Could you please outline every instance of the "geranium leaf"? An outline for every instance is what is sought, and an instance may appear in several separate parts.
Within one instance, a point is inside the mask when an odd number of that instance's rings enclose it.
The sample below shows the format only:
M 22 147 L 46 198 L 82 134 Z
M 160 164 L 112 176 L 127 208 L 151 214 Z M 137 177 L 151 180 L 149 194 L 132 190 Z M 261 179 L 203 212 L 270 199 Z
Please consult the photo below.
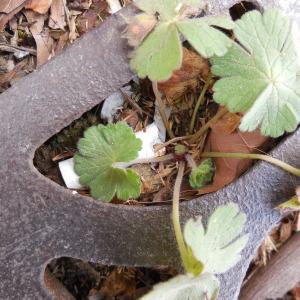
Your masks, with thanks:
M 114 124 L 93 126 L 86 130 L 83 138 L 79 141 L 78 146 L 79 152 L 74 156 L 75 164 L 75 171 L 80 177 L 80 181 L 82 184 L 90 187 L 92 196 L 103 201 L 110 201 L 116 195 L 119 199 L 126 200 L 129 198 L 135 198 L 140 195 L 141 183 L 140 178 L 136 172 L 130 169 L 118 168 L 116 163 L 129 162 L 137 158 L 138 153 L 141 149 L 142 144 L 140 139 L 136 138 L 131 128 L 125 123 L 121 123 Z
M 248 239 L 247 235 L 238 238 L 242 231 L 246 220 L 246 215 L 240 212 L 238 206 L 232 202 L 222 207 L 217 208 L 215 212 L 210 216 L 206 231 L 204 228 L 202 222 L 201 217 L 196 220 L 190 219 L 186 224 L 184 230 L 184 237 L 187 244 L 191 248 L 196 259 L 198 259 L 204 266 L 203 272 L 206 272 L 216 274 L 224 273 L 236 264 L 240 259 L 240 253 L 246 245 Z
M 208 183 L 212 181 L 214 173 L 214 167 L 212 159 L 205 159 L 196 169 L 192 170 L 192 171 L 189 177 L 189 182 L 192 188 L 196 189 L 200 189 Z
M 227 29 L 232 29 L 234 26 L 234 22 L 230 18 L 222 17 L 202 17 L 204 18 L 192 19 L 187 19 L 182 21 L 178 21 L 177 24 L 178 29 L 195 49 L 198 52 L 205 58 L 213 57 L 213 55 L 222 56 L 228 51 L 232 44 L 232 40 L 219 30 L 211 26 L 216 26 L 221 27 Z
M 300 83 L 299 44 L 295 35 L 297 28 L 280 12 L 276 10 L 268 10 L 263 15 L 257 11 L 249 12 L 236 22 L 234 33 L 241 46 L 237 42 L 232 46 L 224 57 L 214 57 L 211 61 L 213 74 L 222 78 L 214 85 L 214 98 L 216 102 L 227 106 L 231 112 L 247 112 L 241 121 L 240 130 L 245 131 L 253 131 L 260 126 L 263 135 L 275 137 L 282 135 L 285 131 L 289 132 L 294 131 L 300 121 Z
M 209 300 L 213 300 L 217 299 L 218 294 L 219 290 L 219 282 L 217 278 L 211 274 L 201 274 L 200 276 L 194 277 L 190 275 L 179 275 L 173 278 L 166 282 L 155 285 L 152 291 L 151 291 L 146 295 L 139 299 L 141 300 Z
M 160 23 L 149 35 L 144 41 L 139 48 L 135 50 L 130 64 L 132 69 L 137 73 L 140 78 L 144 78 L 147 76 L 153 81 L 163 81 L 169 79 L 171 76 L 173 71 L 180 68 L 182 60 L 182 48 L 180 38 L 176 27 L 174 24 Z

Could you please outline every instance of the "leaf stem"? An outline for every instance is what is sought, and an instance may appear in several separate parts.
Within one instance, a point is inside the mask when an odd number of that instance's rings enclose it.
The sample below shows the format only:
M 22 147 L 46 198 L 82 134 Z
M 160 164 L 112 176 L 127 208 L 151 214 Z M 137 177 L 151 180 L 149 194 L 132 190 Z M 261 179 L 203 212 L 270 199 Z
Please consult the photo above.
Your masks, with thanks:
M 161 116 L 162 120 L 170 138 L 174 138 L 175 136 L 172 130 L 169 125 L 168 119 L 165 112 L 165 106 L 162 100 L 161 93 L 159 92 L 158 85 L 157 81 L 152 81 L 152 86 L 153 90 L 157 103 L 159 112 Z
M 197 165 L 195 161 L 191 155 L 190 154 L 186 154 L 185 156 L 185 160 L 186 160 L 190 168 L 193 170 L 197 168 Z
M 290 173 L 296 176 L 300 176 L 300 169 L 292 166 L 280 160 L 270 156 L 261 154 L 238 153 L 233 153 L 213 152 L 205 152 L 201 154 L 201 157 L 212 158 L 232 158 L 249 159 L 262 160 L 270 163 L 277 166 Z
M 174 187 L 173 197 L 172 216 L 173 225 L 176 239 L 181 258 L 185 269 L 188 273 L 188 263 L 187 261 L 189 256 L 182 232 L 180 222 L 179 203 L 180 193 L 180 189 L 184 173 L 185 163 L 184 161 L 180 161 L 179 164 L 178 174 L 177 175 Z
M 213 77 L 212 73 L 211 75 L 210 73 L 205 83 L 198 99 L 195 107 L 193 113 L 190 125 L 189 131 L 192 135 L 193 132 L 196 120 L 196 117 L 199 109 L 204 103 L 205 99 L 205 95 L 210 85 L 211 81 Z

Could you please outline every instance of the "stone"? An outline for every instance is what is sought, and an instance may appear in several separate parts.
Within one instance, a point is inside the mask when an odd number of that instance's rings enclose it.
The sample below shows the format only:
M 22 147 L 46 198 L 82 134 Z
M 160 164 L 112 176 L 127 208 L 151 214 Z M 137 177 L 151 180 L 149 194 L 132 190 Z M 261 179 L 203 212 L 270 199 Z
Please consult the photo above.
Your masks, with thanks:
M 129 81 L 133 76 L 128 65 L 126 42 L 121 37 L 125 24 L 124 18 L 129 17 L 133 12 L 133 8 L 126 8 L 110 18 L 99 28 L 87 34 L 64 52 L 33 73 L 17 83 L 11 88 L 0 96 L 0 155 L 1 159 L 0 176 L 0 299 L 50 299 L 50 294 L 44 286 L 43 276 L 46 264 L 55 257 L 66 256 L 112 265 L 148 266 L 169 265 L 179 265 L 179 258 L 170 221 L 170 206 L 141 207 L 124 206 L 102 203 L 87 197 L 76 195 L 46 178 L 37 171 L 33 165 L 33 157 L 36 149 L 48 139 Z M 213 194 L 181 204 L 182 222 L 193 216 L 203 215 L 205 219 L 219 205 L 232 201 L 238 203 L 243 211 L 247 212 L 248 219 L 245 231 L 250 234 L 250 240 L 243 254 L 243 258 L 237 266 L 220 277 L 222 284 L 220 299 L 226 300 L 237 299 L 241 284 L 249 264 L 259 245 L 270 230 L 280 219 L 280 215 L 274 206 L 293 195 L 296 187 L 300 185 L 300 180 L 273 166 L 263 162 L 257 164 L 233 184 Z M 270 154 L 276 157 L 300 167 L 300 129 L 283 140 Z M 295 1 L 291 10 L 285 1 L 257 1 L 266 7 L 273 6 L 281 7 L 299 20 L 300 4 Z M 212 0 L 210 4 L 209 13 L 219 13 L 233 5 L 236 1 Z

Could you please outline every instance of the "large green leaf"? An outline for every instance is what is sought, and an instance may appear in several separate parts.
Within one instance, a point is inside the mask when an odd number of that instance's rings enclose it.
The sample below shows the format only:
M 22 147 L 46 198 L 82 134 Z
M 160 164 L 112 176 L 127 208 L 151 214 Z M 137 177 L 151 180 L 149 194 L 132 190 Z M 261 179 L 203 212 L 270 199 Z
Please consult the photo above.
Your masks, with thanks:
M 205 57 L 210 57 L 213 55 L 224 55 L 233 42 L 223 33 L 212 26 L 220 27 L 231 30 L 234 24 L 230 18 L 226 17 L 208 17 L 196 19 L 188 19 L 189 16 L 195 15 L 204 8 L 206 1 L 196 0 L 157 0 L 153 1 L 145 0 L 136 0 L 135 4 L 149 16 L 149 19 L 143 15 L 144 20 L 139 25 L 139 29 L 136 28 L 136 17 L 128 26 L 126 36 L 129 40 L 129 44 L 135 47 L 139 45 L 132 54 L 131 67 L 141 78 L 148 77 L 153 81 L 164 81 L 169 79 L 174 71 L 180 68 L 182 63 L 182 47 L 180 37 L 180 31 L 197 51 Z M 159 20 L 156 26 L 150 34 L 146 29 L 151 29 L 153 15 Z
M 219 56 L 223 56 L 228 50 L 232 44 L 232 40 L 219 30 L 211 26 L 216 26 L 221 27 L 227 29 L 232 29 L 235 23 L 226 17 L 203 17 L 205 18 L 193 19 L 189 19 L 177 22 L 177 26 L 179 30 L 195 49 L 198 52 L 205 58 L 211 57 L 214 55 Z
M 116 167 L 116 163 L 129 162 L 137 158 L 139 150 L 141 150 L 142 143 L 140 139 L 136 138 L 131 128 L 125 123 L 120 123 L 114 124 L 110 124 L 106 126 L 100 125 L 91 127 L 85 131 L 84 136 L 78 143 L 79 153 L 75 155 L 75 171 L 80 177 L 80 181 L 82 184 L 90 187 L 92 196 L 103 201 L 110 201 L 115 195 L 120 199 L 126 200 L 129 198 L 135 198 L 140 195 L 141 183 L 140 178 L 136 172 L 130 169 L 120 168 Z
M 206 272 L 216 274 L 224 273 L 236 264 L 240 259 L 240 253 L 245 246 L 248 240 L 247 234 L 238 238 L 242 231 L 246 220 L 245 214 L 240 212 L 238 206 L 232 202 L 222 207 L 217 208 L 215 212 L 210 216 L 206 231 L 204 228 L 202 222 L 201 217 L 196 220 L 190 219 L 186 224 L 184 230 L 184 235 L 187 245 L 191 248 L 196 259 L 198 259 L 204 266 L 203 272 Z
M 153 81 L 162 81 L 171 77 L 173 71 L 180 68 L 182 60 L 182 48 L 179 35 L 175 25 L 166 23 L 160 23 L 141 45 L 134 53 L 133 57 L 130 64 L 132 69 L 136 71 L 139 77 L 143 78 L 147 76 Z
M 299 44 L 294 33 L 298 31 L 295 23 L 292 30 L 291 22 L 280 12 L 276 10 L 268 10 L 263 15 L 257 11 L 253 11 L 246 14 L 235 24 L 234 33 L 239 43 L 235 43 L 225 56 L 212 58 L 212 73 L 222 78 L 214 85 L 214 98 L 216 102 L 227 106 L 231 112 L 246 112 L 239 128 L 244 131 L 252 131 L 260 126 L 263 135 L 275 137 L 282 135 L 285 131 L 290 132 L 294 130 L 300 121 L 300 67 L 298 54 L 299 50 Z
M 166 282 L 155 285 L 152 291 L 151 291 L 146 295 L 139 299 L 141 300 L 213 300 L 217 299 L 218 294 L 219 290 L 219 283 L 218 279 L 214 276 L 210 274 L 203 274 L 196 277 L 189 275 L 179 275 L 173 278 Z

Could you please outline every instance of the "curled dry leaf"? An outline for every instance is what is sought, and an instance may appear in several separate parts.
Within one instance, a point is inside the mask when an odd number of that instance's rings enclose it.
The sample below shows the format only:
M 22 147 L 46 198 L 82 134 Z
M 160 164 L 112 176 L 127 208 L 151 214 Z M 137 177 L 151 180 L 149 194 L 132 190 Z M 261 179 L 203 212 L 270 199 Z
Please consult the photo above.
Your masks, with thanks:
M 51 5 L 52 1 L 53 0 L 29 0 L 25 6 L 25 8 L 30 9 L 41 14 L 46 14 L 49 9 Z
M 10 14 L 8 13 L 10 13 L 21 6 L 22 8 L 28 0 L 7 0 L 9 1 L 2 0 L 0 3 L 0 13 Z
M 203 58 L 199 55 L 192 51 L 187 49 L 188 48 L 183 48 L 183 62 L 181 68 L 173 73 L 172 77 L 168 80 L 164 82 L 159 84 L 159 90 L 164 93 L 168 100 L 171 102 L 177 99 L 183 95 L 189 90 L 193 90 L 197 87 L 199 76 L 205 80 L 206 80 L 210 71 L 210 68 L 207 60 Z
M 207 144 L 207 150 L 215 152 L 229 152 L 252 153 L 257 152 L 257 149 L 263 148 L 270 139 L 270 138 L 261 135 L 258 130 L 251 132 L 242 132 L 235 128 L 239 126 L 239 117 L 236 115 L 228 112 L 225 116 L 212 126 L 210 135 L 209 136 Z M 220 189 L 234 181 L 237 178 L 251 166 L 254 160 L 243 159 L 221 158 L 215 158 L 214 161 L 216 170 L 213 183 L 199 190 L 199 194 L 204 194 L 214 192 Z
M 32 24 L 30 27 L 30 30 L 35 40 L 37 48 L 37 66 L 40 66 L 48 61 L 52 54 L 53 46 L 53 39 L 50 37 L 48 28 L 43 29 L 45 28 L 44 27 L 45 16 L 34 12 L 32 11 L 25 11 L 26 19 L 27 17 L 28 22 Z
M 65 0 L 52 0 L 51 8 L 51 12 L 49 20 L 49 27 L 51 27 L 53 29 L 60 29 L 64 30 L 64 29 L 66 25 L 66 21 L 65 4 L 66 6 Z

